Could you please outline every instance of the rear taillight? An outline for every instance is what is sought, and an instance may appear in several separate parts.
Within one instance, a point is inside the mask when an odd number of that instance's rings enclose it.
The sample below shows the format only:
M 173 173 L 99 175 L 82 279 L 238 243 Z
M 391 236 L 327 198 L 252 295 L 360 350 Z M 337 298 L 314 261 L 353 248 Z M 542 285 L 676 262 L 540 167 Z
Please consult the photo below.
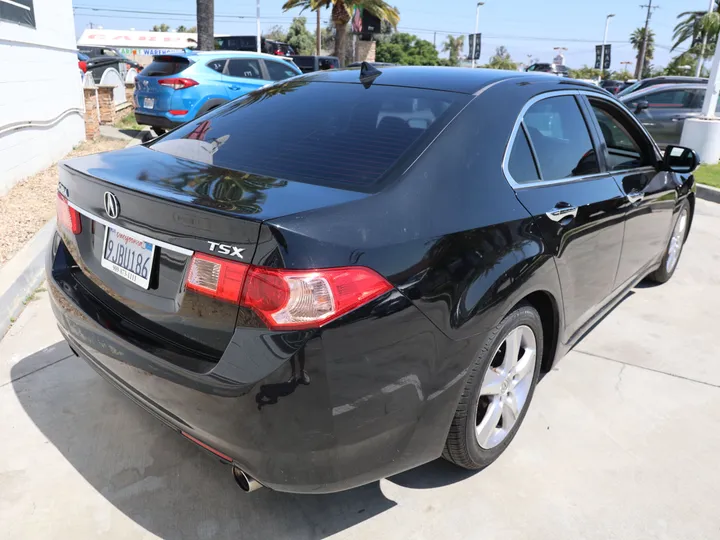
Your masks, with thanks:
M 87 71 L 87 62 L 85 61 L 80 61 L 78 62 L 80 70 L 84 73 L 88 72 Z
M 304 270 L 292 270 L 258 267 L 201 254 L 194 254 L 186 280 L 188 288 L 213 297 L 237 303 L 253 309 L 271 329 L 297 329 L 318 327 L 347 313 L 389 291 L 393 288 L 383 277 L 366 267 L 352 267 Z
M 175 89 L 176 90 L 188 88 L 200 84 L 196 81 L 191 79 L 185 78 L 169 78 L 167 79 L 162 79 L 158 81 L 158 84 Z
M 69 206 L 67 199 L 62 194 L 58 192 L 57 197 L 57 220 L 58 224 L 76 235 L 82 233 L 81 217 L 79 212 L 73 208 Z
M 169 113 L 172 115 L 184 115 L 188 113 L 188 110 L 169 110 Z

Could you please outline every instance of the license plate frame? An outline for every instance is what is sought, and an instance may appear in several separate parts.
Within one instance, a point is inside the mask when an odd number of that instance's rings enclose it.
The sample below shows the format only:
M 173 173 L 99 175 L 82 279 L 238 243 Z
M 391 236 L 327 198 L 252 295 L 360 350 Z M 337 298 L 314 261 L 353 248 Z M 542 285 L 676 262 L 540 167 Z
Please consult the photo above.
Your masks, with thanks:
M 143 99 L 143 108 L 151 110 L 154 109 L 155 98 L 146 97 L 144 98 Z
M 152 273 L 156 250 L 156 245 L 152 243 L 133 235 L 131 231 L 121 230 L 116 229 L 110 226 L 106 226 L 103 242 L 103 248 L 101 256 L 101 263 L 102 267 L 107 269 L 115 274 L 140 287 L 147 290 L 149 286 Z M 119 252 L 117 243 L 114 247 L 110 255 L 114 255 L 113 260 L 107 259 L 108 251 L 108 243 L 111 233 L 115 235 L 113 240 L 117 242 L 118 234 L 125 236 L 127 240 L 120 238 L 124 241 L 123 248 L 123 252 L 120 256 L 122 259 L 122 264 L 116 263 Z M 137 244 L 143 243 L 141 248 L 139 245 L 135 248 L 144 252 L 150 251 L 149 259 L 145 254 L 145 261 L 137 261 L 137 255 L 141 251 L 127 250 L 134 254 L 128 255 L 125 250 L 129 244 L 128 239 Z M 136 264 L 140 265 L 140 273 L 125 267 L 128 263 L 131 268 L 137 268 Z M 146 274 L 143 278 L 142 269 L 146 269 Z

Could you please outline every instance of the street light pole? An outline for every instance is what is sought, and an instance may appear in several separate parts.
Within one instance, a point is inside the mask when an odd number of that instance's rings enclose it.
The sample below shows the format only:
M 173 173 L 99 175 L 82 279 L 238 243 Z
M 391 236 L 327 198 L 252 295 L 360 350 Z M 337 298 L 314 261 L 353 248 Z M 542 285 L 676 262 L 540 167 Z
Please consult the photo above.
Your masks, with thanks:
M 260 53 L 261 51 L 261 37 L 260 14 L 260 0 L 256 0 L 256 24 L 257 46 L 257 52 Z
M 608 14 L 606 17 L 604 36 L 601 51 L 601 60 L 600 65 L 601 75 L 600 79 L 602 80 L 605 71 L 604 66 L 605 52 L 605 48 L 607 41 L 607 37 L 610 19 L 616 15 L 614 14 Z
M 695 77 L 700 77 L 703 63 L 703 59 L 706 46 L 707 42 L 707 32 L 703 32 L 703 36 L 700 53 L 697 63 Z M 713 11 L 715 0 L 709 0 L 708 14 L 712 13 Z
M 475 59 L 477 47 L 478 46 L 477 41 L 479 22 L 479 18 L 480 6 L 484 5 L 484 2 L 477 2 L 476 9 L 475 31 L 473 37 L 473 48 L 471 52 L 472 63 L 472 67 L 474 70 L 476 63 L 476 59 Z

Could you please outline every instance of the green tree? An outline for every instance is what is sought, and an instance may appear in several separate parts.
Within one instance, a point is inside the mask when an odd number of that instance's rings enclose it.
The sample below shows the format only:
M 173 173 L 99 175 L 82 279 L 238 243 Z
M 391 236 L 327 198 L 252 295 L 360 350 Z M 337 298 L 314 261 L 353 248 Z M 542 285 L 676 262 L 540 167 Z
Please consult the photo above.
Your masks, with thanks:
M 449 34 L 442 46 L 442 50 L 449 53 L 449 65 L 456 66 L 459 64 L 459 60 L 460 56 L 464 43 L 464 36 L 460 36 L 456 37 Z
M 313 55 L 316 44 L 314 36 L 306 28 L 306 17 L 297 17 L 293 19 L 287 33 L 287 42 L 298 54 L 305 55 Z
M 151 30 L 151 31 L 156 32 L 169 32 L 170 30 L 170 26 L 164 23 L 159 25 L 154 25 Z
M 518 64 L 512 60 L 511 55 L 504 46 L 498 46 L 495 53 L 490 59 L 489 62 L 485 67 L 493 69 L 510 70 L 517 70 Z
M 383 0 L 287 0 L 283 6 L 284 11 L 299 7 L 316 11 L 320 9 L 332 7 L 331 20 L 335 29 L 334 50 L 333 54 L 343 61 L 345 56 L 346 45 L 348 29 L 354 7 L 362 8 L 396 28 L 400 18 L 398 9 L 391 6 Z
M 570 77 L 577 79 L 598 79 L 601 75 L 601 71 L 585 65 L 581 68 L 575 69 L 568 69 Z
M 631 35 L 629 40 L 634 49 L 638 51 L 636 58 L 635 79 L 640 76 L 639 69 L 640 71 L 640 53 L 645 35 L 645 27 L 637 28 Z M 645 58 L 645 64 L 648 64 L 654 58 L 655 42 L 655 36 L 653 30 L 648 30 L 648 35 Z
M 704 11 L 688 11 L 680 13 L 677 17 L 679 21 L 675 27 L 673 36 L 674 42 L 671 50 L 674 50 L 691 38 L 699 42 L 702 40 L 703 35 L 707 34 L 708 43 L 716 43 L 718 34 L 720 30 L 720 0 L 715 0 L 716 4 L 714 12 L 709 14 Z
M 197 25 L 198 43 L 197 49 L 201 51 L 210 51 L 214 50 L 214 0 L 196 0 Z
M 274 40 L 283 42 L 287 42 L 287 33 L 282 26 L 278 25 L 274 25 L 268 31 L 263 34 L 263 37 Z
M 384 39 L 378 42 L 376 46 L 376 60 L 379 62 L 386 62 L 404 65 L 439 65 L 438 51 L 429 41 L 423 40 L 414 35 L 406 33 L 394 33 L 388 39 Z

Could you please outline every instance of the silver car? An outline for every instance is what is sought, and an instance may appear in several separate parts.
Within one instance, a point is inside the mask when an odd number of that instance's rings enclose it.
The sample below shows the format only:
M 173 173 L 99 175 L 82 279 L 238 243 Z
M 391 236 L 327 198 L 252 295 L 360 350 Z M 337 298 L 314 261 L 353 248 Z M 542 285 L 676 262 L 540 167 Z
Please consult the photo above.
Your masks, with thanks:
M 706 84 L 664 84 L 652 86 L 623 96 L 619 98 L 635 115 L 650 133 L 661 148 L 671 144 L 679 144 L 685 119 L 700 116 L 706 89 Z

